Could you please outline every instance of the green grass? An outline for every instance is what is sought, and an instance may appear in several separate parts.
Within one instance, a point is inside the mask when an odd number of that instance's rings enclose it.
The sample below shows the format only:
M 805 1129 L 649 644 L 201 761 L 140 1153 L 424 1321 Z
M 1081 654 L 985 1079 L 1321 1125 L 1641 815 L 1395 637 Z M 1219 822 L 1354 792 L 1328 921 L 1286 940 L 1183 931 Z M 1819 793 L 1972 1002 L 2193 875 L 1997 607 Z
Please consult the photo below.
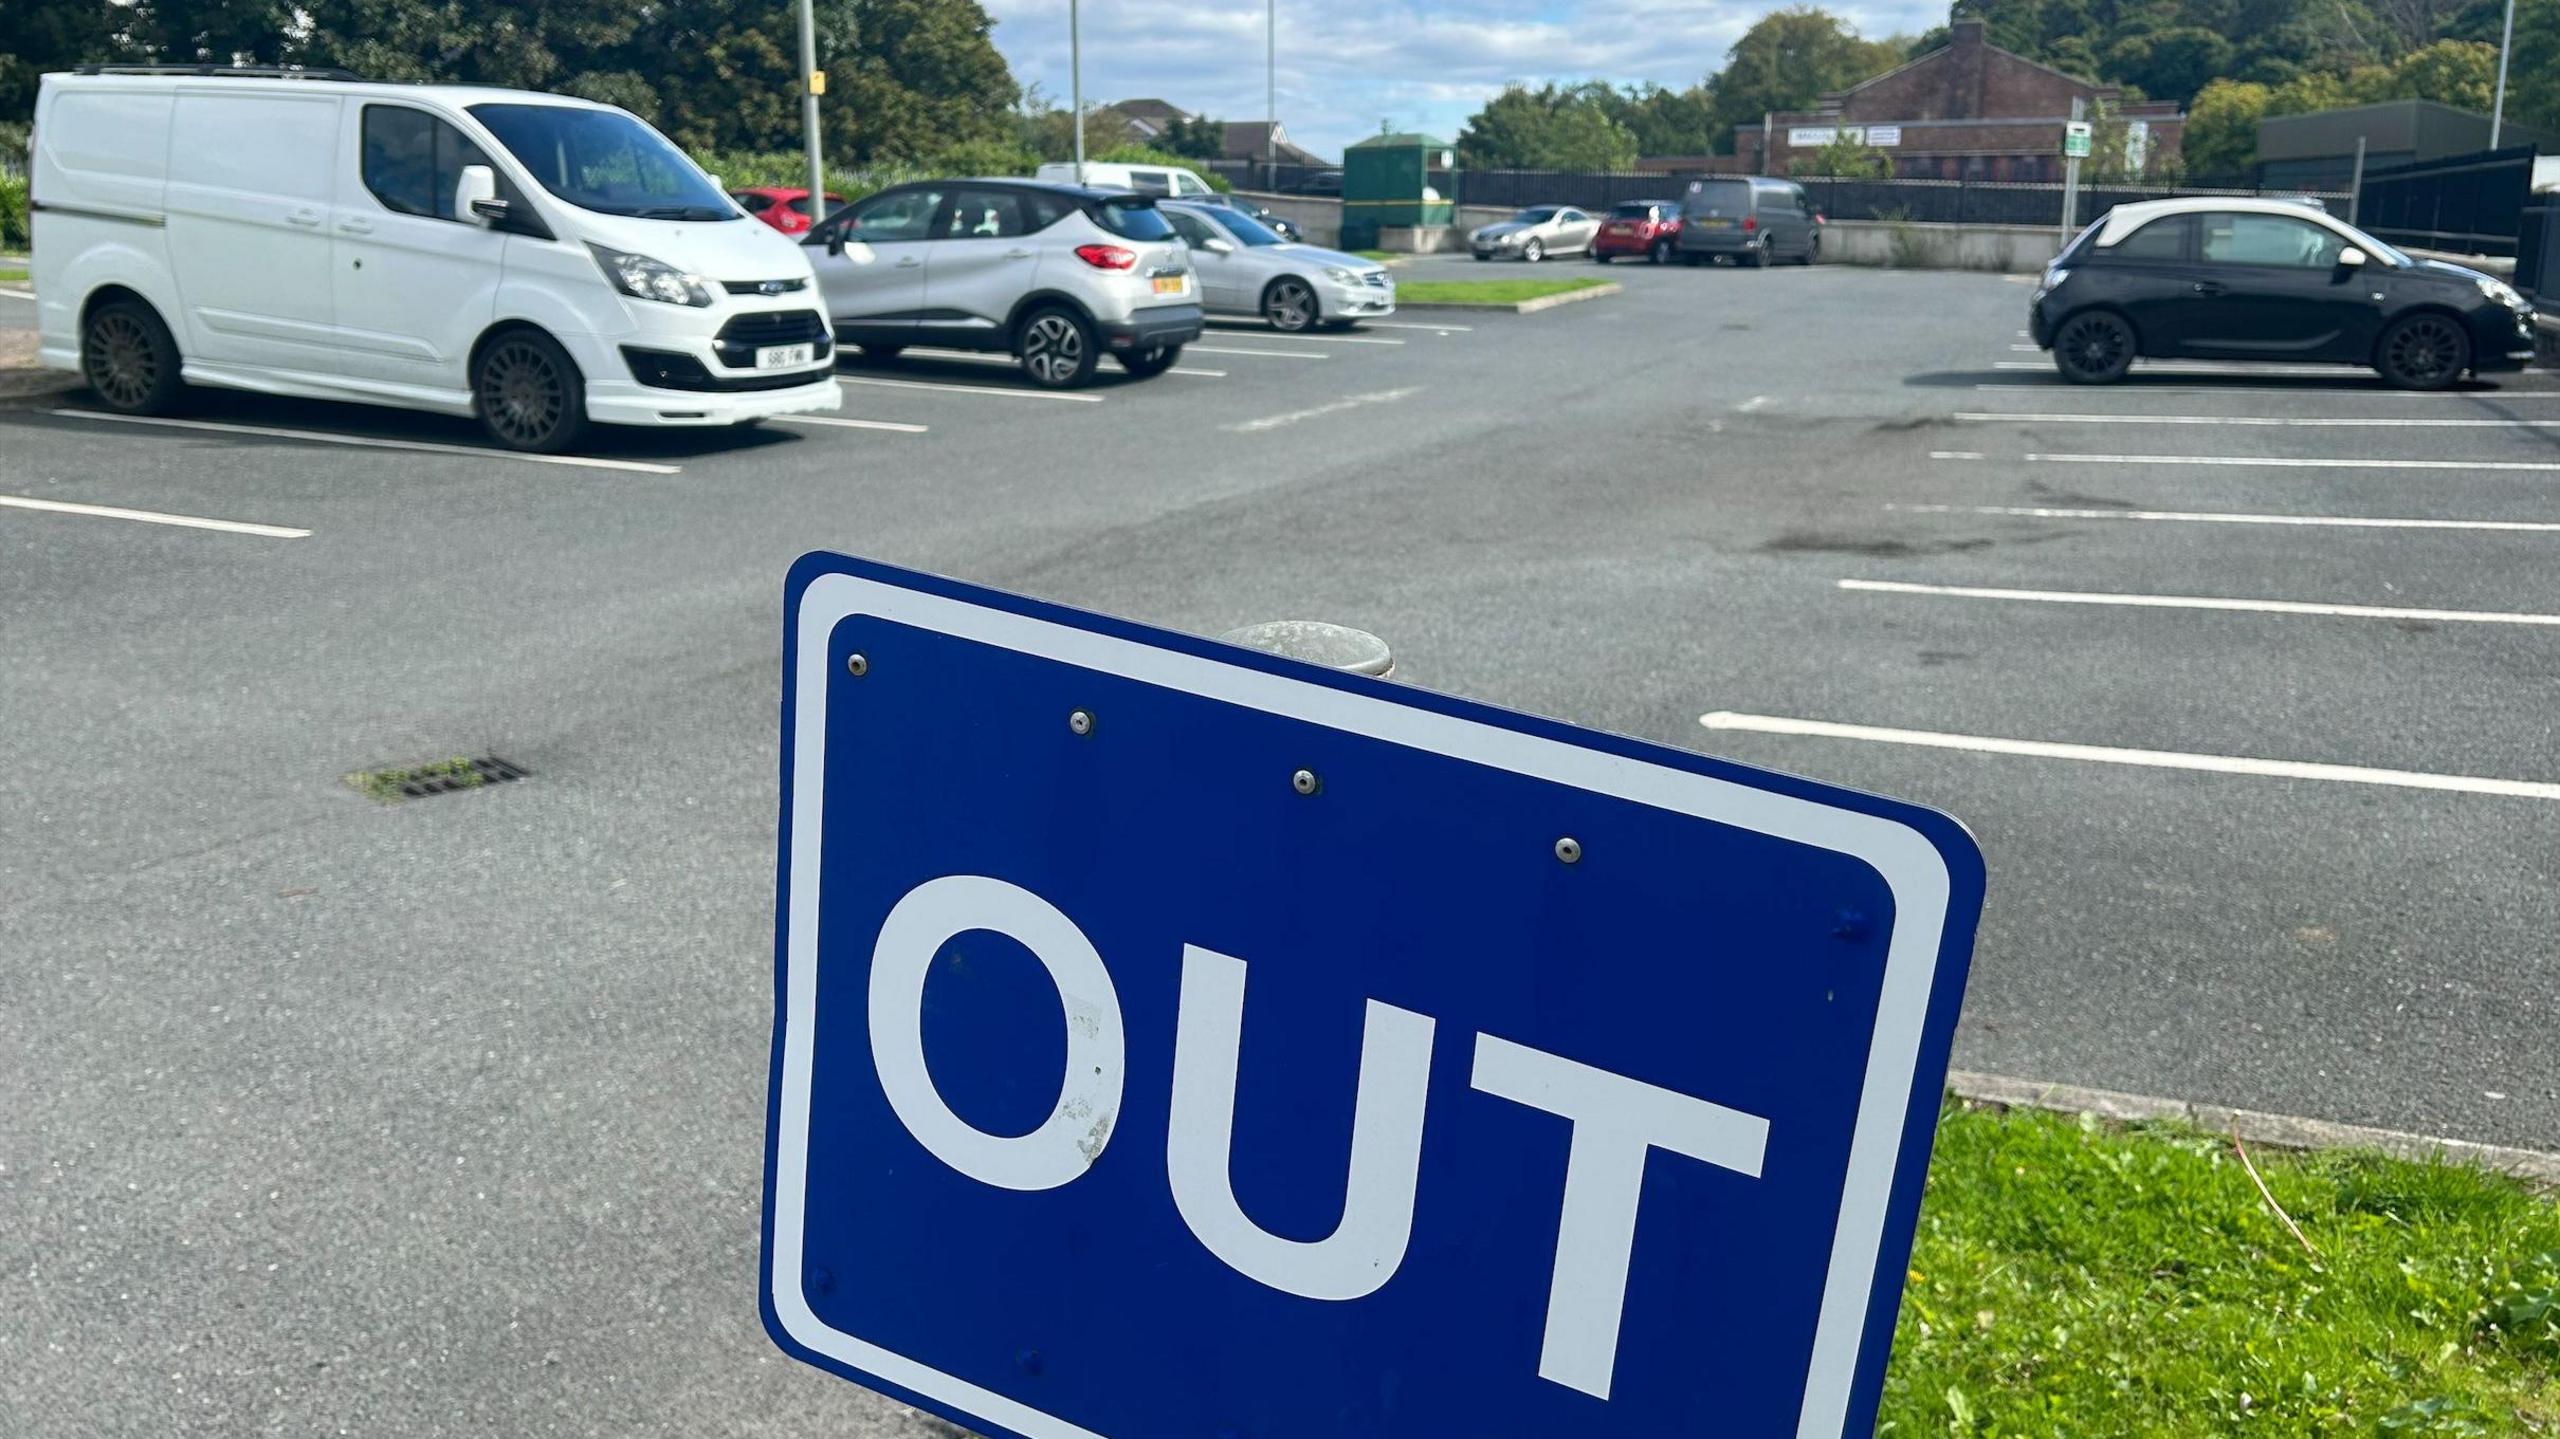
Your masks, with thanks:
M 1412 258 L 1409 254 L 1373 249 L 1362 249 L 1348 252 L 1358 257 L 1382 263 L 1397 261 Z
M 450 759 L 409 767 L 353 772 L 342 777 L 345 783 L 378 802 L 388 804 L 401 802 L 405 798 L 404 786 L 422 781 L 443 780 L 458 788 L 478 787 L 485 781 L 470 759 L 458 756 Z
M 2560 1204 L 2479 1170 L 2345 1153 L 2251 1155 L 2272 1193 L 2319 1253 L 2308 1254 L 2262 1200 L 2227 1137 L 2167 1127 L 2111 1128 L 2092 1119 L 1950 1106 L 1943 1117 L 1889 1374 L 1879 1434 L 1987 1439 L 2190 1439 L 2194 1436 L 2489 1436 L 2560 1435 Z
M 1467 281 L 1408 281 L 1397 286 L 1399 300 L 1414 303 L 1504 305 L 1602 286 L 1611 282 L 1596 277 L 1565 279 L 1534 279 Z
M 22 269 L 0 268 L 0 283 L 23 283 L 29 279 L 29 271 Z

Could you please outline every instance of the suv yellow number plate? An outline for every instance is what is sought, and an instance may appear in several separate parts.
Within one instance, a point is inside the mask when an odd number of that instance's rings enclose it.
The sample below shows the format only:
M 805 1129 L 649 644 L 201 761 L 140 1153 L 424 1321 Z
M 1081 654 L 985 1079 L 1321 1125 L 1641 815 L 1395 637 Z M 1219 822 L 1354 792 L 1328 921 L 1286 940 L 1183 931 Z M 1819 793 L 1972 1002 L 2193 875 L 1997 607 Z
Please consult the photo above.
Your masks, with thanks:
M 1178 294 L 1184 290 L 1186 277 L 1178 274 L 1167 276 L 1156 276 L 1153 281 L 1154 292 L 1160 294 Z

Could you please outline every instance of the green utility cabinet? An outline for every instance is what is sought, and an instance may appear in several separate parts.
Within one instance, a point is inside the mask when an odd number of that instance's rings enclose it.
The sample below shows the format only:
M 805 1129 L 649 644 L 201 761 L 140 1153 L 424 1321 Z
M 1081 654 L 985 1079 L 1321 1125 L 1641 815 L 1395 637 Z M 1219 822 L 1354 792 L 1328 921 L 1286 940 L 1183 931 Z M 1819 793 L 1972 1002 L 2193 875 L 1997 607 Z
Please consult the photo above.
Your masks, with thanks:
M 1445 226 L 1453 222 L 1455 205 L 1450 197 L 1425 198 L 1431 171 L 1454 169 L 1453 146 L 1447 141 L 1415 133 L 1388 133 L 1349 145 L 1344 156 L 1340 248 L 1347 250 L 1375 249 L 1381 228 Z

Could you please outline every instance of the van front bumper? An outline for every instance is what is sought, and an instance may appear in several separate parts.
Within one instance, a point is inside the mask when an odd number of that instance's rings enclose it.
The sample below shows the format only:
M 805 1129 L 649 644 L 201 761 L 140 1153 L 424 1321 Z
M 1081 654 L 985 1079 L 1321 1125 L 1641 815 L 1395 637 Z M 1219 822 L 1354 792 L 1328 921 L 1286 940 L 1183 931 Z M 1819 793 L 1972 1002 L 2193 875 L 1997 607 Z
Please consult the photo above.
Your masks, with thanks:
M 599 423 L 645 426 L 728 426 L 756 419 L 795 414 L 832 412 L 840 408 L 843 396 L 831 367 L 801 374 L 802 383 L 784 388 L 748 390 L 697 390 L 662 388 L 631 382 L 588 382 L 587 391 L 588 418 Z

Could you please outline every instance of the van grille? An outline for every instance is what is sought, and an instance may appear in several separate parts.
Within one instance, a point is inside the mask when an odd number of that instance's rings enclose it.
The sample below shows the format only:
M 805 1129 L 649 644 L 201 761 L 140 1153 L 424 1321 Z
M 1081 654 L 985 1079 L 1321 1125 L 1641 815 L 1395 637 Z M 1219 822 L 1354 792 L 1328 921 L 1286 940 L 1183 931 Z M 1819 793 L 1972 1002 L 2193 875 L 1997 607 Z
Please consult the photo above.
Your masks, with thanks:
M 715 350 L 724 364 L 734 368 L 753 365 L 755 350 L 761 347 L 807 343 L 814 344 L 814 357 L 824 357 L 830 352 L 830 337 L 824 321 L 814 310 L 741 314 L 728 321 L 714 339 Z
M 796 292 L 806 288 L 806 279 L 799 277 L 764 280 L 731 280 L 722 282 L 724 289 L 732 295 L 769 295 Z

